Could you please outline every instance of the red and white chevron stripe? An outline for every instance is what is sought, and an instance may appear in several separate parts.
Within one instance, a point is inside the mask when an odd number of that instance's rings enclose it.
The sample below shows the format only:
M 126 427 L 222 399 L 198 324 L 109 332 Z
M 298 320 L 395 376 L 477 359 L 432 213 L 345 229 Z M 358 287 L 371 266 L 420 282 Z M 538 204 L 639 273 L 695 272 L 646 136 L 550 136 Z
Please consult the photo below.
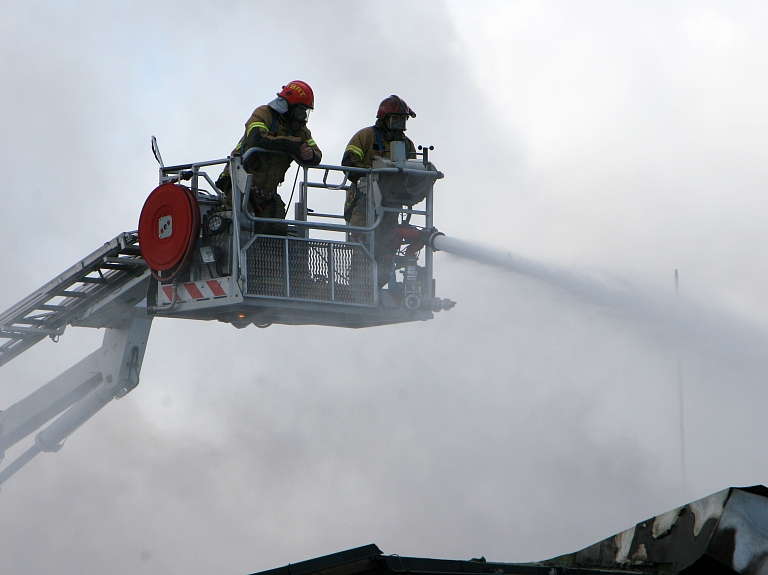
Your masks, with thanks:
M 230 278 L 216 278 L 218 279 L 203 280 L 181 283 L 177 286 L 176 299 L 177 303 L 196 301 L 202 301 L 226 297 L 228 293 Z M 159 299 L 158 304 L 163 305 L 170 304 L 173 297 L 173 287 L 170 285 L 162 285 L 158 295 Z

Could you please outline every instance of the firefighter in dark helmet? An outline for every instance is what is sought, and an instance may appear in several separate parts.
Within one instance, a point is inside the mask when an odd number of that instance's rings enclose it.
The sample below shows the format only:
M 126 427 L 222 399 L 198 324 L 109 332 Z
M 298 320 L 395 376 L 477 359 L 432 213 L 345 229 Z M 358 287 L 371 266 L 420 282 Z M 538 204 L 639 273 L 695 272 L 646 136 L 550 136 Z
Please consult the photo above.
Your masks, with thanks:
M 385 158 L 389 158 L 389 141 L 405 141 L 409 157 L 414 157 L 415 147 L 413 143 L 405 134 L 407 119 L 416 115 L 403 99 L 395 95 L 391 95 L 380 103 L 378 110 L 376 123 L 372 126 L 361 129 L 352 137 L 346 148 L 341 162 L 342 166 L 346 166 L 362 168 L 370 168 L 374 157 L 381 156 Z M 346 221 L 354 226 L 365 226 L 366 222 L 365 203 L 361 202 L 356 188 L 353 184 L 348 192 L 344 212 Z M 357 176 L 353 173 L 349 179 L 356 183 Z
M 391 95 L 380 103 L 374 125 L 360 130 L 352 137 L 346 148 L 341 162 L 342 166 L 365 168 L 371 168 L 373 160 L 377 155 L 388 159 L 390 154 L 390 141 L 405 141 L 408 158 L 415 158 L 415 145 L 405 134 L 407 120 L 417 116 L 403 99 L 396 95 Z M 387 212 L 376 233 L 376 258 L 381 265 L 391 258 L 394 251 L 394 237 L 392 233 L 398 222 L 398 214 Z M 359 175 L 350 174 L 351 185 L 348 191 L 344 209 L 345 219 L 351 226 L 366 226 L 366 200 L 360 197 L 356 185 Z M 362 236 L 352 233 L 351 241 L 362 241 Z M 381 279 L 385 284 L 386 274 L 381 274 Z
M 245 168 L 253 177 L 249 201 L 250 210 L 254 216 L 268 218 L 285 219 L 286 206 L 276 189 L 284 180 L 285 174 L 294 160 L 301 164 L 313 166 L 320 163 L 322 154 L 306 125 L 310 111 L 314 109 L 314 96 L 311 87 L 305 82 L 297 80 L 284 85 L 274 100 L 255 109 L 245 124 L 245 134 L 231 154 L 244 154 L 249 148 L 256 147 L 281 153 L 259 153 L 251 155 L 246 161 Z M 231 179 L 227 165 L 217 181 L 217 186 L 231 198 Z M 257 223 L 255 231 L 259 233 L 279 233 L 286 229 L 284 225 L 269 226 Z

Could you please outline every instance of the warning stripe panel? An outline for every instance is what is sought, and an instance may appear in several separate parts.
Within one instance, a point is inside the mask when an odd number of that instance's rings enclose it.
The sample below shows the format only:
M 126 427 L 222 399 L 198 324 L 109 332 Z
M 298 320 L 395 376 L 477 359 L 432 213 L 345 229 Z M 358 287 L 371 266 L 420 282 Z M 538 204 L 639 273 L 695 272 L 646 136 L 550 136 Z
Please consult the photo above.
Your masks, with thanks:
M 187 302 L 213 299 L 227 296 L 227 291 L 224 284 L 229 284 L 229 278 L 221 278 L 202 281 L 188 282 L 178 285 L 177 288 L 176 298 L 177 302 Z M 167 300 L 165 303 L 170 303 L 173 298 L 173 286 L 169 285 L 161 285 L 160 287 Z
M 185 283 L 184 286 L 190 295 L 194 299 L 202 299 L 206 298 L 200 290 L 195 283 Z
M 220 281 L 214 280 L 207 280 L 206 283 L 215 297 L 219 297 L 226 296 L 226 293 L 219 282 Z

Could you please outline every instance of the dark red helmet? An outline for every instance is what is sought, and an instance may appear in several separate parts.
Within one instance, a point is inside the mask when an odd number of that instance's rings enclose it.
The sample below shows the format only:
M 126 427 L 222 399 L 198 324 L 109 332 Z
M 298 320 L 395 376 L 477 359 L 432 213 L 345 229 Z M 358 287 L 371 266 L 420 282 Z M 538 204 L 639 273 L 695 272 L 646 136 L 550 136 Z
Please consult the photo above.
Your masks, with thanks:
M 296 80 L 288 83 L 287 85 L 283 86 L 281 91 L 277 95 L 283 98 L 291 105 L 302 104 L 313 110 L 314 106 L 314 96 L 313 91 L 308 84 L 300 80 Z
M 396 95 L 392 95 L 385 99 L 380 103 L 376 117 L 380 119 L 385 117 L 390 114 L 407 115 L 414 118 L 417 117 L 415 113 L 406 103 L 403 99 Z

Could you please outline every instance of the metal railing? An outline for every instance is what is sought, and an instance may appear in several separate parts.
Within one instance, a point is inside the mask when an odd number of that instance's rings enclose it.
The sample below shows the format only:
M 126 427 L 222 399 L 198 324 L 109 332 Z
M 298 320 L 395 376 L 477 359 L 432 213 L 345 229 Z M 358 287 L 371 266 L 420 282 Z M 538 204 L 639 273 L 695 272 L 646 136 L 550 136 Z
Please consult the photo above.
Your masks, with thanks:
M 373 306 L 378 303 L 376 280 L 376 263 L 364 246 L 347 242 L 317 239 L 256 235 L 241 249 L 241 260 L 244 264 L 245 295 L 249 296 Z
M 430 169 L 413 169 L 406 167 L 392 167 L 371 169 L 321 164 L 314 166 L 299 164 L 300 177 L 294 219 L 279 220 L 255 216 L 249 210 L 252 177 L 245 168 L 246 161 L 254 154 L 268 154 L 281 153 L 259 148 L 250 148 L 243 154 L 222 159 L 160 167 L 160 183 L 183 180 L 191 182 L 191 188 L 198 198 L 208 203 L 232 204 L 233 229 L 230 268 L 233 281 L 245 286 L 244 295 L 268 295 L 257 292 L 269 283 L 265 280 L 261 288 L 256 288 L 254 253 L 263 245 L 282 242 L 281 257 L 274 256 L 270 265 L 277 266 L 282 261 L 280 290 L 271 292 L 270 297 L 304 299 L 296 294 L 303 293 L 312 295 L 306 299 L 340 302 L 336 292 L 344 293 L 349 282 L 338 282 L 334 256 L 342 246 L 346 252 L 355 253 L 355 266 L 367 262 L 361 269 L 366 270 L 364 284 L 373 286 L 370 299 L 367 295 L 349 303 L 375 305 L 377 300 L 376 277 L 376 235 L 387 214 L 399 214 L 408 219 L 413 215 L 424 217 L 424 227 L 433 227 L 432 208 L 433 204 L 432 183 L 444 176 L 425 160 Z M 374 178 L 385 174 L 412 175 L 431 179 L 424 209 L 418 210 L 410 206 L 375 206 L 373 193 L 368 193 L 360 200 L 365 202 L 366 226 L 354 226 L 317 220 L 336 220 L 345 218 L 342 214 L 315 212 L 309 206 L 310 189 L 348 191 L 352 183 L 351 177 L 365 183 L 365 189 L 372 191 Z M 290 289 L 296 285 L 298 275 L 292 279 L 290 273 L 292 245 L 297 252 L 314 242 L 307 253 L 324 252 L 328 254 L 327 273 L 314 276 L 312 290 Z M 202 168 L 228 164 L 232 183 L 231 195 L 225 195 Z M 256 225 L 276 225 L 285 226 L 290 237 L 253 235 L 252 230 Z M 332 232 L 346 234 L 346 241 L 311 238 L 311 231 Z M 431 284 L 433 263 L 432 250 L 426 247 L 424 257 L 426 274 Z M 205 190 L 200 187 L 201 179 L 208 183 L 211 190 Z M 349 234 L 354 234 L 357 241 L 351 243 Z M 272 284 L 278 284 L 273 272 Z
M 420 213 L 409 210 L 387 208 L 380 210 L 375 220 L 364 226 L 356 226 L 310 222 L 308 218 L 312 216 L 327 218 L 344 218 L 339 215 L 322 213 L 314 214 L 308 211 L 308 188 L 315 188 L 337 190 L 348 190 L 349 174 L 356 174 L 361 177 L 365 177 L 369 182 L 367 188 L 371 189 L 370 181 L 375 174 L 407 174 L 436 179 L 442 178 L 443 174 L 438 171 L 428 171 L 403 168 L 389 168 L 371 169 L 320 164 L 316 166 L 302 165 L 304 179 L 300 182 L 297 220 L 284 220 L 285 224 L 307 229 L 367 234 L 372 232 L 381 225 L 385 211 L 403 213 Z M 242 197 L 240 208 L 245 218 L 251 222 L 265 224 L 274 223 L 274 219 L 251 216 L 246 207 L 250 198 L 250 185 L 245 185 L 246 189 L 241 191 Z M 255 147 L 249 149 L 242 157 L 241 164 L 245 162 L 251 155 L 258 153 L 276 153 L 271 151 Z M 339 184 L 329 184 L 327 180 L 331 172 L 337 172 L 343 174 L 343 181 Z M 309 170 L 323 170 L 322 182 L 309 181 Z M 369 203 L 367 214 L 373 213 L 372 197 L 369 193 L 367 199 Z M 426 211 L 421 214 L 426 216 Z

